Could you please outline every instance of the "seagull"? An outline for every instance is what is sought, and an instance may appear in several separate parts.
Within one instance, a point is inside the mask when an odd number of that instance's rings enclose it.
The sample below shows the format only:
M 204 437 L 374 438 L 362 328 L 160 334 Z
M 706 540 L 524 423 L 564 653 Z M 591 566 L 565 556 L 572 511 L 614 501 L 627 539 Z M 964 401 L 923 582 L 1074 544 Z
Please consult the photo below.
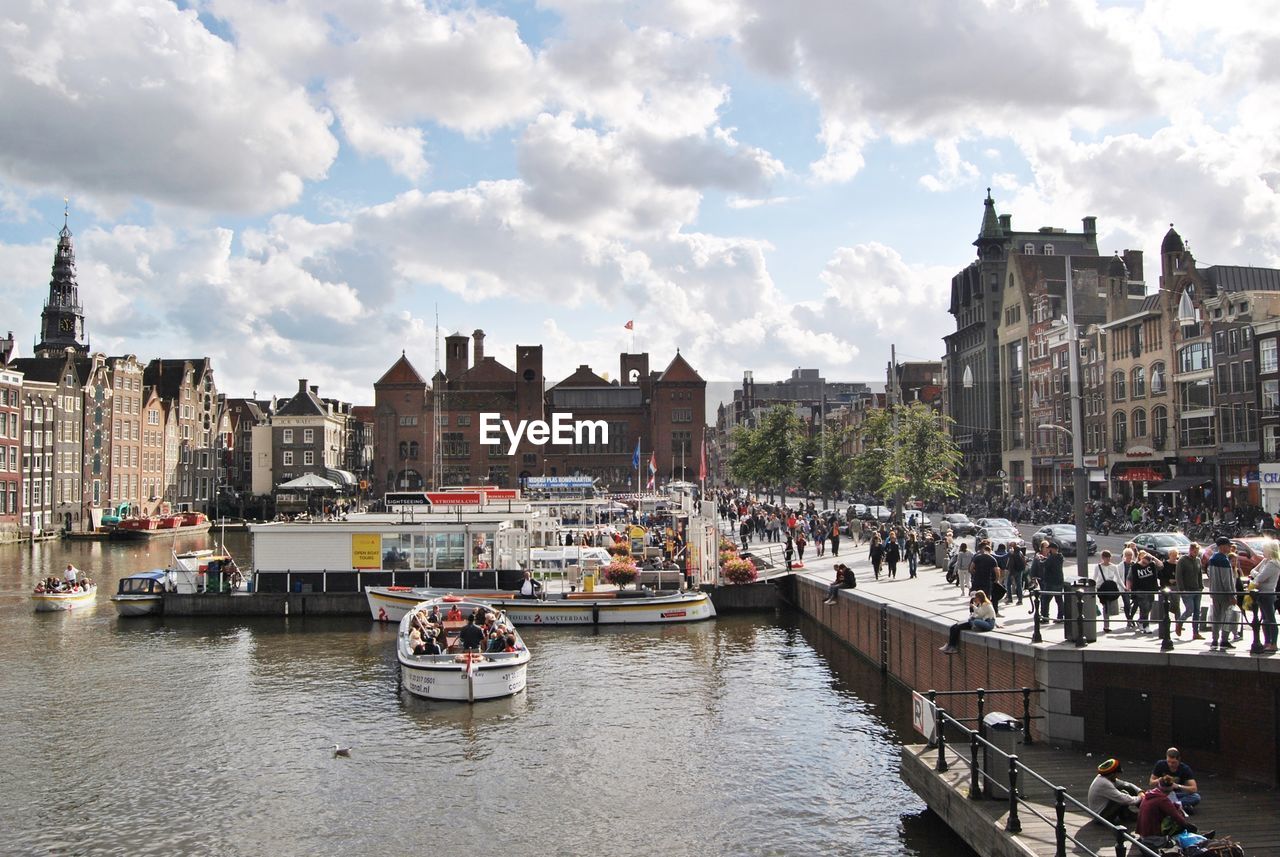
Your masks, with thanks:
M 339 744 L 333 744 L 333 754 L 335 758 L 339 757 L 350 758 L 351 754 L 351 747 L 342 748 Z

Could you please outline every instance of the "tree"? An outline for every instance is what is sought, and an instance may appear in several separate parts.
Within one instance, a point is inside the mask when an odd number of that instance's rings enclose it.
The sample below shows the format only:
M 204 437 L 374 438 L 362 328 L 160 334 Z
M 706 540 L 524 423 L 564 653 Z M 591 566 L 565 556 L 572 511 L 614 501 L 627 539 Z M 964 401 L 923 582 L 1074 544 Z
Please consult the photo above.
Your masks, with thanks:
M 803 423 L 790 407 L 776 406 L 761 416 L 756 428 L 737 427 L 733 433 L 734 448 L 729 461 L 731 474 L 737 482 L 784 491 L 788 483 L 799 475 L 804 435 Z
M 939 496 L 954 496 L 959 493 L 957 470 L 962 460 L 962 455 L 937 413 L 923 403 L 913 402 L 910 406 L 897 408 L 897 428 L 893 435 L 885 478 L 881 490 L 887 495 L 924 499 Z
M 859 493 L 875 495 L 881 494 L 886 480 L 889 455 L 893 444 L 893 428 L 889 409 L 874 409 L 867 411 L 857 431 L 862 451 L 850 461 L 850 487 Z
M 843 452 L 843 447 L 848 437 L 848 430 L 829 426 L 817 436 L 806 439 L 802 456 L 803 465 L 800 485 L 807 491 L 819 494 L 823 499 L 825 509 L 828 497 L 848 487 L 852 462 Z

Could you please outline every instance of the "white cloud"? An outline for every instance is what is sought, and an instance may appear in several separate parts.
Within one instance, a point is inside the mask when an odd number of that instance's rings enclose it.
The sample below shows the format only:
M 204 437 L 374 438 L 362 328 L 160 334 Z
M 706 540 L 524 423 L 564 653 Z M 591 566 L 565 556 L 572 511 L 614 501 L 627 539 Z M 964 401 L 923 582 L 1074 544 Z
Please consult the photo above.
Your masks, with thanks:
M 242 54 L 204 29 L 193 12 L 159 0 L 140 0 L 136 3 L 43 3 L 20 0 L 0 17 L 0 113 L 9 118 L 0 125 L 0 172 L 26 186 L 80 191 L 124 200 L 138 195 L 164 204 L 230 211 L 260 211 L 295 202 L 305 181 L 322 178 L 337 154 L 337 143 L 328 128 L 329 116 L 312 104 L 301 87 L 290 83 L 265 63 Z

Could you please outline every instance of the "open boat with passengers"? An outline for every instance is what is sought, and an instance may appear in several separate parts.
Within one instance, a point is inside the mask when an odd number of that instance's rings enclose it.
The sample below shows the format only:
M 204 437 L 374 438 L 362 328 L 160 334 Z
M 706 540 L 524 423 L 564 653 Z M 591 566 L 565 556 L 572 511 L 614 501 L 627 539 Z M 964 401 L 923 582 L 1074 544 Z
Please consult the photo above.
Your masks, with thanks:
M 69 611 L 95 604 L 97 585 L 85 578 L 75 582 L 58 580 L 51 578 L 36 585 L 32 597 L 35 612 L 50 612 Z
M 504 610 L 513 623 L 520 625 L 665 624 L 699 621 L 716 617 L 715 608 L 709 594 L 699 591 L 661 593 L 646 589 L 550 593 L 540 598 L 524 598 L 511 591 L 480 590 L 466 593 L 466 598 Z M 438 590 L 406 587 L 366 587 L 372 617 L 377 621 L 398 621 L 418 604 L 441 595 Z
M 444 596 L 420 602 L 401 618 L 397 642 L 397 653 L 403 686 L 413 695 L 429 699 L 473 702 L 510 696 L 525 689 L 527 665 L 531 655 L 506 615 L 478 601 L 454 596 Z M 466 618 L 484 616 L 488 622 Z

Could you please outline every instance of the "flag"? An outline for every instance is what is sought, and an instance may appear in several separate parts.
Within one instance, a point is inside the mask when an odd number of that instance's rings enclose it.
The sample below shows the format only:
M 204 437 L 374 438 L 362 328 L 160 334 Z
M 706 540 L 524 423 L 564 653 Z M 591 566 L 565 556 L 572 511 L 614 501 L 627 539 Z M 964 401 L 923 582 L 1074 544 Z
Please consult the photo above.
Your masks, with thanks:
M 701 443 L 700 453 L 699 476 L 699 482 L 705 482 L 707 475 L 706 446 L 705 437 Z
M 649 478 L 646 487 L 652 490 L 656 485 L 656 474 L 657 470 L 656 457 L 656 452 L 651 452 L 651 456 L 648 464 L 649 474 Z
M 636 447 L 632 459 L 632 467 L 638 470 L 640 466 L 641 457 L 641 449 L 640 440 L 638 437 Z
M 634 330 L 634 324 L 633 320 L 628 320 L 624 326 L 628 330 Z

